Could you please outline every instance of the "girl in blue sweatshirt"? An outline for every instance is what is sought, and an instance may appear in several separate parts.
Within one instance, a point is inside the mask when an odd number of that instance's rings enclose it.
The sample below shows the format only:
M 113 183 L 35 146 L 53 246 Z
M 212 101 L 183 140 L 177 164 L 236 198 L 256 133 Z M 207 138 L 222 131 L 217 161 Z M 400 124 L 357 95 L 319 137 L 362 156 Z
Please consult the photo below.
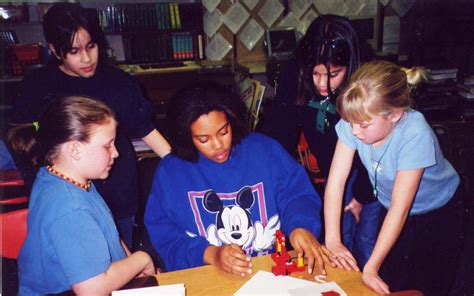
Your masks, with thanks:
M 321 200 L 313 188 L 304 170 L 276 141 L 259 134 L 247 134 L 243 121 L 239 120 L 239 100 L 220 87 L 213 85 L 202 85 L 185 89 L 172 98 L 168 116 L 172 130 L 170 134 L 173 152 L 162 160 L 155 175 L 145 214 L 145 222 L 153 245 L 162 257 L 169 271 L 211 264 L 227 272 L 242 276 L 252 272 L 251 257 L 271 253 L 275 239 L 275 230 L 280 229 L 289 236 L 289 240 L 299 256 L 304 256 L 307 260 L 309 273 L 315 268 L 322 272 L 329 253 L 317 240 L 321 230 L 320 212 Z

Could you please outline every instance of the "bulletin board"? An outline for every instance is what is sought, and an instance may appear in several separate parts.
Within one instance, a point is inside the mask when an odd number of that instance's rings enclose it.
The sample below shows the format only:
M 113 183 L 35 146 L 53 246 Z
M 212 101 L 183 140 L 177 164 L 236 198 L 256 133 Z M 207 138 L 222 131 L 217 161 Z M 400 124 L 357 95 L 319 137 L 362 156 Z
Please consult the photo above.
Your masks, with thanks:
M 296 28 L 302 37 L 310 23 L 320 14 L 333 14 L 345 16 L 349 18 L 372 17 L 377 22 L 378 5 L 380 0 L 248 0 L 202 0 L 203 8 L 203 20 L 206 43 L 206 55 L 209 60 L 214 61 L 228 62 L 233 60 L 238 63 L 253 62 L 261 62 L 266 60 L 266 53 L 263 42 L 265 30 L 269 28 L 290 26 Z

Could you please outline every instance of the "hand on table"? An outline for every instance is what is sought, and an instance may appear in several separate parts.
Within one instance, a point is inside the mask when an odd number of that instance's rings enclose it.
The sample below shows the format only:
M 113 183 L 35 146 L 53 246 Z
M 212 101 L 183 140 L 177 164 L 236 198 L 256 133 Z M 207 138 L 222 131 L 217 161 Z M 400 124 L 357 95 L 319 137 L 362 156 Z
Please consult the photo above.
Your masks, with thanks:
M 365 285 L 366 285 L 372 289 L 378 294 L 390 294 L 389 286 L 381 279 L 376 270 L 370 269 L 366 264 L 366 268 L 364 268 L 363 272 L 362 279 Z
M 244 277 L 247 274 L 252 274 L 252 267 L 251 258 L 247 256 L 239 246 L 234 244 L 229 244 L 214 248 L 216 248 L 214 256 L 214 264 L 223 271 Z
M 291 244 L 297 253 L 298 257 L 304 256 L 307 260 L 308 269 L 308 273 L 312 274 L 314 269 L 320 270 L 323 275 L 327 274 L 326 273 L 324 266 L 325 263 L 329 264 L 334 267 L 336 266 L 331 262 L 329 258 L 332 254 L 325 246 L 320 245 L 316 238 L 308 231 L 302 228 L 295 228 L 291 233 L 289 237 Z
M 344 212 L 350 211 L 354 216 L 356 223 L 357 224 L 358 224 L 360 220 L 360 216 L 363 205 L 360 203 L 354 198 L 352 198 L 349 204 L 344 208 Z
M 355 259 L 349 250 L 341 243 L 333 243 L 327 242 L 326 245 L 329 250 L 332 254 L 330 258 L 333 263 L 339 268 L 342 268 L 349 271 L 359 271 L 359 268 Z

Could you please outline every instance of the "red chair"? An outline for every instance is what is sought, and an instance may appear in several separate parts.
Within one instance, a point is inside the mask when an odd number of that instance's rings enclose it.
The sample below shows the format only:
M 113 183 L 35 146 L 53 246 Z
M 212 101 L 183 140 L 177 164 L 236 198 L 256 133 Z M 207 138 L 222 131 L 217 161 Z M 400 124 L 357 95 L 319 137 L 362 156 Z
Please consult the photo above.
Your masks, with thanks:
M 13 205 L 26 203 L 28 202 L 28 198 L 24 196 L 20 197 L 17 197 L 9 198 L 1 200 L 0 201 L 0 205 Z
M 1 230 L 1 257 L 13 259 L 17 258 L 22 245 L 26 237 L 27 231 L 27 215 L 28 209 L 27 208 L 3 213 L 0 214 Z
M 16 170 L 0 170 L 0 207 L 3 206 L 16 205 L 25 204 L 28 202 L 28 198 L 26 195 L 26 191 L 24 186 L 24 182 L 21 176 L 20 171 Z M 2 212 L 6 212 L 3 209 Z
M 16 170 L 0 170 L 0 186 L 24 186 L 24 182 L 21 176 L 21 175 L 20 171 Z

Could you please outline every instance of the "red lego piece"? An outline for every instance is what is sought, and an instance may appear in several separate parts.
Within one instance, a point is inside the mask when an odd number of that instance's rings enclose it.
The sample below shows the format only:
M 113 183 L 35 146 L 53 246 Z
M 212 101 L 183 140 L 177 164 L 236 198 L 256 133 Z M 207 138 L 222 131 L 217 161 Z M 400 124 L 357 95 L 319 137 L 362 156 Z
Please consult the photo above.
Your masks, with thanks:
M 291 272 L 304 271 L 305 269 L 302 259 L 302 257 L 300 261 L 299 259 L 300 266 L 298 266 L 298 262 L 292 262 L 291 258 L 286 249 L 286 240 L 284 235 L 280 230 L 276 230 L 276 249 L 275 253 L 271 254 L 271 258 L 277 265 L 272 267 L 272 272 L 276 275 L 289 275 Z
M 340 294 L 338 292 L 334 291 L 325 291 L 327 292 L 322 292 L 321 295 L 324 296 L 340 296 Z

